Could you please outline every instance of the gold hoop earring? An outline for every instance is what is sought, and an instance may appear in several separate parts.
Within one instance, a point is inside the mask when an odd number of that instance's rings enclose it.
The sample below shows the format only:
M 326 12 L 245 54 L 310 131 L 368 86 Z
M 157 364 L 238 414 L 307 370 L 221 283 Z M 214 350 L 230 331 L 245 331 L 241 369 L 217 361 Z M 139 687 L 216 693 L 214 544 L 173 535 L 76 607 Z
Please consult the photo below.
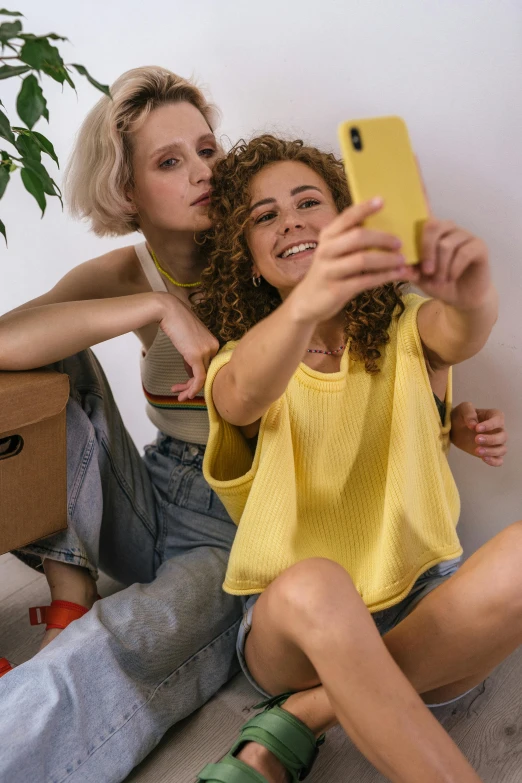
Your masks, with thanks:
M 254 275 L 252 278 L 252 282 L 254 287 L 259 287 L 261 283 L 261 276 L 258 276 L 257 279 Z

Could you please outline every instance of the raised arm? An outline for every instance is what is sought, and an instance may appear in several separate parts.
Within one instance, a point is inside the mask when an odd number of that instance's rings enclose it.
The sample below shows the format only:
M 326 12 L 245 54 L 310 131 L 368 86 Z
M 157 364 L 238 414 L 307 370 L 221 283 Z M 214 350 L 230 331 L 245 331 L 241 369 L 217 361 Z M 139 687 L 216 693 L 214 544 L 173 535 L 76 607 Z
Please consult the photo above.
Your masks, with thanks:
M 419 309 L 418 324 L 420 336 L 426 351 L 428 365 L 435 369 L 459 363 L 478 353 L 485 344 L 497 317 L 498 303 L 496 291 L 491 280 L 487 249 L 482 241 L 450 222 L 431 219 L 424 226 L 422 245 L 422 261 L 415 273 L 414 282 L 427 294 L 434 298 Z

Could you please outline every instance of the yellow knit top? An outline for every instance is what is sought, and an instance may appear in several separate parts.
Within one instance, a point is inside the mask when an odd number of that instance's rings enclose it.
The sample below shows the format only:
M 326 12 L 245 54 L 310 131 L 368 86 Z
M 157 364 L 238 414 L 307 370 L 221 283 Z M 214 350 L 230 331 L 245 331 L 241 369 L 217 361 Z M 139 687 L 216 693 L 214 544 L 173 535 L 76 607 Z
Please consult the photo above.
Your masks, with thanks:
M 230 359 L 236 343 L 228 343 L 213 360 L 207 378 L 206 395 L 210 420 L 210 435 L 203 466 L 205 478 L 219 496 L 238 527 L 223 587 L 227 592 L 240 595 L 262 592 L 280 573 L 296 562 L 313 557 L 327 557 L 345 567 L 370 612 L 382 610 L 403 600 L 420 574 L 440 561 L 456 558 L 463 553 L 455 530 L 460 510 L 459 496 L 447 460 L 451 405 L 451 374 L 446 397 L 446 422 L 442 425 L 430 385 L 417 326 L 418 308 L 427 300 L 412 294 L 404 296 L 406 312 L 391 321 L 389 343 L 382 349 L 381 372 L 370 376 L 361 361 L 353 361 L 345 351 L 339 372 L 328 374 L 318 372 L 301 363 L 284 393 L 263 416 L 254 455 L 239 429 L 220 419 L 212 400 L 212 385 L 217 373 Z

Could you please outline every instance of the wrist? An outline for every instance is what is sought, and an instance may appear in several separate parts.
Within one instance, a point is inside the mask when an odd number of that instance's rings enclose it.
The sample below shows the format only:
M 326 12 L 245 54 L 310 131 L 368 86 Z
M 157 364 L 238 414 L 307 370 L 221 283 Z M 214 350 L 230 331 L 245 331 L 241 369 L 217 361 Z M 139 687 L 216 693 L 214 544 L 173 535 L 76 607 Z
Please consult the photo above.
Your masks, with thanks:
M 152 297 L 149 301 L 149 306 L 152 301 L 152 316 L 151 321 L 155 321 L 159 323 L 170 313 L 177 308 L 186 308 L 186 305 L 175 296 L 167 292 L 153 292 L 145 296 Z
M 316 329 L 320 322 L 315 315 L 311 314 L 309 305 L 306 297 L 301 294 L 298 286 L 287 298 L 281 307 L 285 308 L 291 323 L 300 328 L 309 328 L 311 333 Z
M 167 307 L 167 298 L 168 294 L 165 292 L 151 292 L 153 293 L 147 294 L 149 307 L 150 305 L 152 309 L 153 321 L 161 322 L 165 316 Z
M 483 295 L 476 299 L 470 304 L 463 306 L 457 303 L 453 308 L 464 315 L 471 315 L 487 312 L 496 311 L 498 307 L 498 293 L 492 281 L 490 283 Z

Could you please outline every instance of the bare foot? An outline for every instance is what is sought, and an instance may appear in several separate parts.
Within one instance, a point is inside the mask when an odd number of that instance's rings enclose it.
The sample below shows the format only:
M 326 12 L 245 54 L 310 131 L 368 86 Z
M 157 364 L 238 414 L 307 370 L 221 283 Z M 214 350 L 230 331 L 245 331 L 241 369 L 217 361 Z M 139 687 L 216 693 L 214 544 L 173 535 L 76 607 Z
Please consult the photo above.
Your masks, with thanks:
M 237 755 L 237 758 L 263 775 L 269 783 L 287 783 L 290 779 L 289 774 L 283 765 L 270 751 L 260 744 L 253 742 L 248 742 Z
M 76 603 L 89 609 L 92 607 L 97 597 L 96 583 L 86 568 L 46 558 L 43 563 L 44 570 L 51 593 L 51 600 L 61 600 Z M 40 647 L 40 651 L 61 633 L 63 629 L 49 629 L 44 635 Z

